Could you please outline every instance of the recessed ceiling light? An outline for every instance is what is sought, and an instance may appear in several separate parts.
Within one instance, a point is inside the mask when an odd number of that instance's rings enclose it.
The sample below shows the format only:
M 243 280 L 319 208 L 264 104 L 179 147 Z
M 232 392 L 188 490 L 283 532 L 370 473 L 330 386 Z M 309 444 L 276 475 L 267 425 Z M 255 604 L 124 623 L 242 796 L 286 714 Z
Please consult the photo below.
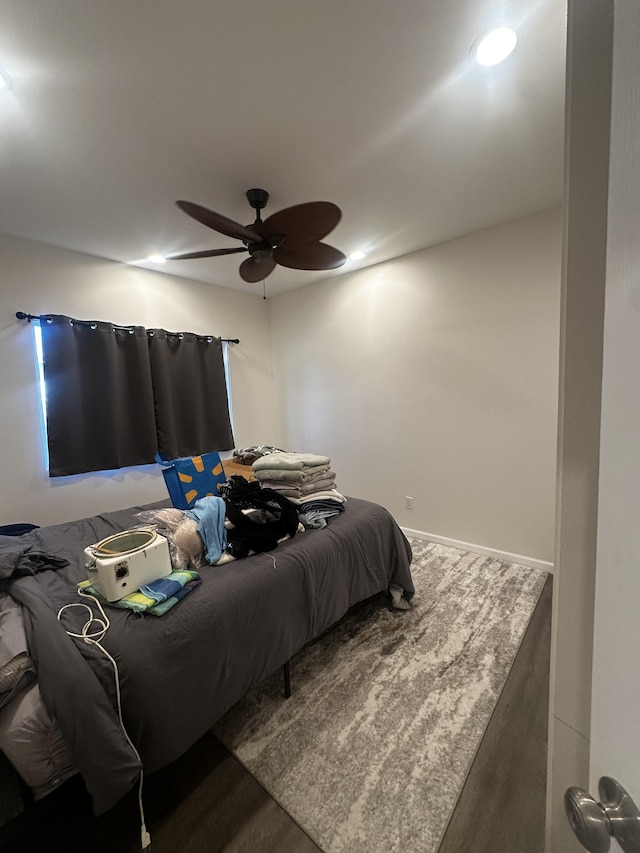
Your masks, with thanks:
M 166 262 L 166 258 L 163 256 L 159 254 L 152 254 L 146 259 L 150 262 L 158 264 L 161 264 Z
M 480 40 L 475 51 L 476 59 L 480 65 L 488 66 L 495 65 L 508 57 L 516 46 L 517 40 L 517 35 L 512 29 L 505 27 L 501 27 L 491 32 Z
M 365 258 L 365 253 L 361 251 L 355 251 L 348 256 L 352 260 L 361 260 Z

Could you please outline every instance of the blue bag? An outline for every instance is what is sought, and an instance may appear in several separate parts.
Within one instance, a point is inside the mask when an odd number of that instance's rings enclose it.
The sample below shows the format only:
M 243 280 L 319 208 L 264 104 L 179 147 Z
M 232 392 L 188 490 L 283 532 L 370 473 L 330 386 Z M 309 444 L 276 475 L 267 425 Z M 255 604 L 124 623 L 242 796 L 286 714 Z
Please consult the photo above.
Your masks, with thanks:
M 227 480 L 218 452 L 213 451 L 199 456 L 181 458 L 170 460 L 159 453 L 154 459 L 161 465 L 166 486 L 173 506 L 182 510 L 190 509 L 197 500 L 208 495 L 219 496 L 218 485 Z

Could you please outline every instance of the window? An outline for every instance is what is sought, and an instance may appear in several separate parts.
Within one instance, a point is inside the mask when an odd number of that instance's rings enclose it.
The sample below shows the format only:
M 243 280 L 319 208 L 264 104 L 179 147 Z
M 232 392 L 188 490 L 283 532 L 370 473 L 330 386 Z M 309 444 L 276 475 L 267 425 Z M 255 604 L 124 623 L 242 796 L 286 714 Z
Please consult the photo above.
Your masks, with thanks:
M 50 477 L 152 463 L 158 451 L 170 458 L 195 455 L 212 450 L 228 450 L 234 447 L 227 390 L 228 368 L 225 364 L 222 341 L 218 338 L 135 326 L 121 327 L 110 323 L 81 321 L 61 315 L 41 317 L 39 339 L 36 331 L 36 346 L 41 372 L 40 384 L 46 428 Z
M 45 467 L 48 472 L 49 467 L 49 460 L 47 436 L 46 425 L 46 390 L 44 372 L 44 364 L 40 320 L 35 320 L 33 325 L 38 381 L 41 420 L 40 421 L 41 432 L 43 443 Z

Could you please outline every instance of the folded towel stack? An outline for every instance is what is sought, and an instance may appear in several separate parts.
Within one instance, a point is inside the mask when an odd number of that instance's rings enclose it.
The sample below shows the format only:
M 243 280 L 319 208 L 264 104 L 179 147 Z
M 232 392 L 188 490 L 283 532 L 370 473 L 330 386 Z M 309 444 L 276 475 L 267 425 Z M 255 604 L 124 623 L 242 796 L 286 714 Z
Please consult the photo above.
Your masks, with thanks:
M 305 527 L 325 527 L 327 519 L 344 511 L 345 498 L 336 488 L 335 473 L 331 468 L 331 460 L 328 456 L 306 453 L 280 452 L 266 455 L 253 462 L 252 470 L 261 487 L 275 490 L 297 505 L 300 520 Z

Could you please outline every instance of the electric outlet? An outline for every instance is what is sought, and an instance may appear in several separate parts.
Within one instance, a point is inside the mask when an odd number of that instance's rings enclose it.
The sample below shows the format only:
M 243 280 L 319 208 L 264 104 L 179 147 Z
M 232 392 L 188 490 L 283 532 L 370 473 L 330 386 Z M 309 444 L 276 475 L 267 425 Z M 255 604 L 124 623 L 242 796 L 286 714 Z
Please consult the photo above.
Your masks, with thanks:
M 413 497 L 411 496 L 405 496 L 405 509 L 409 510 L 413 509 Z

